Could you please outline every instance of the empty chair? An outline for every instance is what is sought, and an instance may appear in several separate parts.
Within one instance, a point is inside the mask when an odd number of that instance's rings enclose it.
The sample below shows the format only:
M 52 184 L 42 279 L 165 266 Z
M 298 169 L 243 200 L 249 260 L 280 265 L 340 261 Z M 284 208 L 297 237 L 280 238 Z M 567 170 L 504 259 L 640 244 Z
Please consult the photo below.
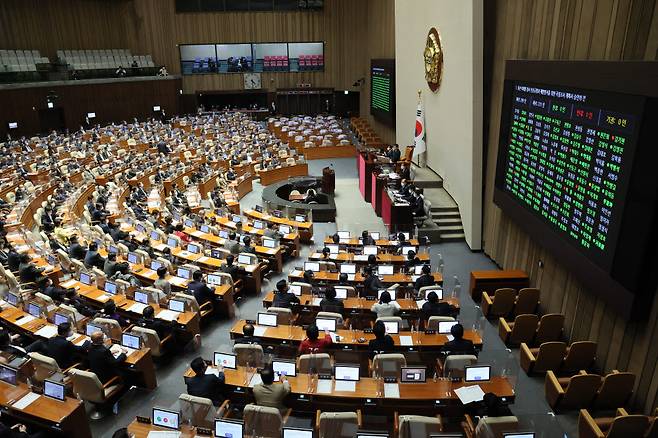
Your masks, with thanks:
M 518 315 L 513 322 L 509 323 L 503 317 L 499 318 L 499 334 L 504 343 L 510 346 L 515 345 L 519 345 L 522 343 L 530 343 L 535 336 L 539 320 L 539 316 L 532 314 L 527 314 L 525 315 Z
M 588 374 L 584 371 L 571 377 L 558 379 L 553 372 L 549 370 L 546 375 L 545 382 L 545 393 L 548 404 L 555 411 L 573 409 L 579 409 L 587 407 L 591 404 L 594 399 L 601 384 L 601 376 L 594 374 Z
M 263 366 L 264 356 L 263 349 L 261 345 L 246 344 L 238 344 L 233 346 L 233 350 L 237 357 L 237 366 L 249 366 L 259 368 Z
M 328 353 L 318 353 L 316 354 L 304 354 L 299 356 L 297 366 L 300 374 L 312 374 L 314 371 L 319 374 L 326 375 L 332 375 L 332 367 L 331 358 Z
M 485 317 L 489 318 L 492 317 L 504 317 L 512 313 L 516 298 L 516 290 L 509 288 L 502 288 L 496 290 L 493 297 L 490 297 L 486 291 L 482 293 L 482 311 Z
M 535 288 L 524 288 L 519 291 L 514 306 L 514 315 L 527 314 L 532 314 L 536 313 L 540 300 L 540 293 L 539 289 Z
M 110 338 L 117 341 L 120 341 L 122 336 L 122 331 L 121 327 L 117 321 L 113 319 L 97 317 L 98 318 L 94 318 L 93 323 L 94 325 L 104 327 L 107 331 L 109 339 Z
M 336 322 L 336 327 L 339 328 L 343 328 L 344 324 L 343 316 L 339 313 L 333 312 L 327 312 L 321 311 L 317 313 L 317 318 L 321 318 L 334 319 Z
M 277 314 L 277 324 L 282 325 L 291 325 L 294 323 L 295 317 L 291 309 L 287 308 L 276 307 L 272 306 L 267 309 L 267 313 L 273 313 Z
M 576 372 L 579 370 L 589 370 L 593 364 L 596 358 L 597 343 L 590 341 L 576 341 L 569 346 L 561 369 L 562 372 Z
M 353 412 L 320 412 L 319 409 L 316 413 L 316 426 L 318 433 L 318 438 L 353 438 L 362 424 L 362 419 L 360 410 Z
M 440 416 L 433 417 L 414 415 L 398 415 L 396 411 L 394 418 L 394 429 L 397 433 L 398 438 L 407 438 L 426 437 L 436 433 L 442 432 L 442 425 Z
M 265 438 L 281 438 L 282 428 L 285 423 L 290 412 L 290 408 L 282 418 L 281 413 L 278 408 L 264 406 L 260 406 L 253 404 L 247 404 L 244 408 L 243 415 L 245 430 L 254 436 Z
M 565 356 L 566 348 L 566 343 L 562 342 L 547 342 L 542 344 L 539 348 L 533 349 L 529 348 L 526 343 L 521 343 L 520 354 L 520 363 L 521 367 L 527 374 L 538 373 L 543 373 L 549 370 L 555 371 L 559 369 Z
M 93 419 L 101 419 L 104 415 L 103 411 L 114 403 L 118 398 L 123 388 L 119 378 L 115 376 L 104 385 L 100 381 L 95 373 L 74 368 L 69 371 L 73 384 L 73 391 L 79 399 L 93 404 L 101 409 L 94 412 L 89 416 Z
M 206 398 L 193 396 L 188 394 L 182 394 L 178 397 L 182 420 L 196 427 L 200 427 L 210 429 L 214 428 L 214 419 L 223 417 L 228 406 L 228 400 L 223 403 L 219 408 L 215 408 L 211 400 Z
M 172 334 L 167 335 L 162 341 L 159 336 L 155 330 L 150 329 L 137 326 L 133 326 L 132 331 L 133 333 L 140 336 L 143 340 L 145 347 L 150 348 L 151 354 L 155 357 L 161 357 L 164 355 L 165 345 L 169 342 L 174 338 Z
M 428 320 L 427 328 L 430 330 L 438 330 L 439 322 L 446 322 L 455 321 L 455 318 L 450 316 L 430 316 Z
M 473 355 L 450 355 L 445 358 L 445 361 L 442 365 L 441 361 L 437 360 L 437 365 L 440 372 L 444 377 L 453 377 L 464 378 L 465 374 L 465 367 L 477 363 L 477 356 Z
M 373 359 L 371 369 L 373 378 L 376 376 L 384 378 L 390 377 L 397 378 L 400 376 L 401 371 L 401 367 L 406 366 L 406 360 L 404 355 L 400 353 L 388 353 L 384 354 L 376 354 Z
M 535 345 L 539 345 L 545 342 L 556 341 L 560 340 L 562 333 L 564 322 L 564 315 L 560 314 L 546 314 L 541 317 L 537 329 L 534 341 Z
M 595 399 L 594 406 L 598 409 L 613 409 L 625 406 L 629 400 L 632 394 L 635 380 L 635 374 L 628 372 L 621 372 L 614 370 L 604 377 Z
M 497 438 L 503 438 L 503 434 L 517 431 L 519 426 L 518 418 L 514 416 L 488 417 L 484 417 L 479 420 L 476 426 L 472 418 L 469 414 L 465 414 L 465 422 L 462 422 L 462 428 L 467 438 L 488 438 L 492 437 Z
M 642 437 L 648 437 L 650 422 L 649 417 L 642 415 L 630 415 L 622 408 L 616 410 L 616 417 L 610 418 L 611 417 L 594 419 L 586 409 L 581 409 L 579 415 L 578 426 L 579 438 L 619 438 Z
M 28 353 L 34 367 L 34 373 L 32 377 L 37 383 L 41 384 L 46 379 L 50 378 L 53 374 L 62 372 L 62 371 L 56 361 L 52 358 L 43 354 L 34 352 Z

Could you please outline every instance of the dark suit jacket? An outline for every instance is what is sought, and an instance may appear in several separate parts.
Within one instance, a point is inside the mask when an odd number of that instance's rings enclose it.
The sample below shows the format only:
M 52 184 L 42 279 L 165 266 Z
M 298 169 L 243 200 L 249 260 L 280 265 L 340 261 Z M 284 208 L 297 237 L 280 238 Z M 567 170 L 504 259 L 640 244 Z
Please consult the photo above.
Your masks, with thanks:
M 331 299 L 323 298 L 320 303 L 321 311 L 338 313 L 342 314 L 344 311 L 344 306 L 343 302 L 339 299 Z
M 21 264 L 19 267 L 19 276 L 22 282 L 36 282 L 42 278 L 41 271 L 32 264 L 28 263 L 29 264 Z
M 472 341 L 464 339 L 453 339 L 452 341 L 448 341 L 442 348 L 442 351 L 447 352 L 451 354 L 476 354 L 475 348 Z
M 137 325 L 142 327 L 156 331 L 161 341 L 172 332 L 172 325 L 165 321 L 157 319 L 152 319 L 142 318 L 138 320 Z
M 205 283 L 198 281 L 193 281 L 188 284 L 188 292 L 193 294 L 199 305 L 201 305 L 214 299 L 214 291 L 208 287 Z
M 376 354 L 381 353 L 392 353 L 394 349 L 394 343 L 393 339 L 390 335 L 386 335 L 381 339 L 373 339 L 369 341 L 369 354 L 372 359 Z
M 86 249 L 82 247 L 79 243 L 75 243 L 71 245 L 70 244 L 68 251 L 68 256 L 80 260 L 84 260 L 86 255 Z
M 288 292 L 282 293 L 277 292 L 274 296 L 273 303 L 272 305 L 275 307 L 292 308 L 293 304 L 297 304 L 300 302 L 298 297 L 293 294 Z
M 454 309 L 449 303 L 440 301 L 434 304 L 428 302 L 424 303 L 421 310 L 426 321 L 431 316 L 451 316 Z
M 60 287 L 53 285 L 49 286 L 44 289 L 44 294 L 48 296 L 54 300 L 55 301 L 59 302 L 63 301 L 66 294 L 66 290 Z
M 189 395 L 211 399 L 215 405 L 219 405 L 224 400 L 223 391 L 223 386 L 225 379 L 223 373 L 219 373 L 219 377 L 212 374 L 190 377 L 186 378 L 187 391 Z
M 364 289 L 363 293 L 367 296 L 377 296 L 378 290 L 384 288 L 384 286 L 376 275 L 371 275 L 364 280 Z
M 414 289 L 416 290 L 420 290 L 420 288 L 427 286 L 431 286 L 435 285 L 435 280 L 432 274 L 428 274 L 430 275 L 422 275 L 418 278 L 417 279 L 414 284 Z
M 121 375 L 118 372 L 118 365 L 124 362 L 126 358 L 126 354 L 122 353 L 115 359 L 113 355 L 108 348 L 103 345 L 91 345 L 88 354 L 88 359 L 90 370 L 96 374 L 103 384 L 115 376 Z
M 41 343 L 41 347 L 31 348 L 27 348 L 31 351 L 36 351 L 54 359 L 62 370 L 68 368 L 74 364 L 77 356 L 86 352 L 89 345 L 77 346 L 70 342 L 65 338 L 58 335 Z
M 19 254 L 15 251 L 10 251 L 7 256 L 7 264 L 10 271 L 17 271 L 19 268 L 20 262 L 20 258 Z
M 84 263 L 86 266 L 95 267 L 102 270 L 104 267 L 105 259 L 96 251 L 88 250 L 86 254 L 84 259 Z
M 232 278 L 234 281 L 238 279 L 239 267 L 235 265 L 230 266 L 226 264 L 221 267 L 221 272 L 230 274 Z

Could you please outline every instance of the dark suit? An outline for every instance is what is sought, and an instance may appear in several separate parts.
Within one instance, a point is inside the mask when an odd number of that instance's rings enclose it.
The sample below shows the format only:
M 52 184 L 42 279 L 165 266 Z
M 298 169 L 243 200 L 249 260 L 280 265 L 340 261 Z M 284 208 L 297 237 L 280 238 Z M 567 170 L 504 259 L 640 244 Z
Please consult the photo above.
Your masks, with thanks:
M 201 305 L 207 302 L 212 302 L 215 298 L 214 291 L 211 289 L 204 283 L 200 281 L 193 281 L 188 284 L 188 292 L 193 294 L 199 305 Z
M 424 303 L 421 310 L 426 321 L 431 316 L 451 316 L 454 309 L 449 303 L 440 301 L 433 304 L 429 302 Z
M 338 299 L 334 298 L 334 299 L 323 298 L 320 303 L 321 311 L 338 313 L 342 314 L 344 311 L 344 305 L 342 301 Z
M 233 280 L 236 281 L 238 278 L 238 274 L 240 270 L 239 266 L 233 265 L 228 265 L 226 264 L 221 267 L 221 272 L 225 273 L 230 274 Z
M 63 301 L 66 294 L 66 289 L 53 285 L 50 285 L 44 289 L 44 294 L 48 296 L 57 302 L 61 302 Z
M 95 373 L 101 382 L 104 383 L 116 376 L 120 376 L 118 370 L 118 366 L 125 361 L 126 356 L 123 352 L 115 359 L 109 348 L 108 348 L 103 345 L 91 345 L 88 354 L 88 359 L 90 370 Z
M 157 319 L 140 318 L 137 323 L 138 326 L 156 331 L 161 341 L 167 336 L 171 333 L 172 329 L 171 325 L 165 321 Z
M 294 304 L 299 304 L 300 300 L 297 296 L 291 293 L 286 292 L 284 293 L 276 292 L 274 296 L 273 307 L 292 308 Z
M 22 282 L 38 282 L 43 281 L 44 277 L 42 275 L 42 271 L 32 264 L 29 263 L 19 265 L 19 277 Z
M 422 263 L 418 257 L 415 257 L 411 260 L 405 260 L 404 264 L 404 268 L 407 269 L 409 269 L 417 265 L 423 264 Z
M 206 398 L 212 400 L 214 405 L 218 405 L 222 403 L 224 399 L 222 392 L 223 386 L 225 379 L 223 373 L 219 373 L 219 376 L 215 376 L 214 374 L 210 374 L 185 378 L 188 394 L 194 396 Z
M 464 339 L 453 339 L 452 341 L 448 341 L 442 348 L 442 351 L 451 354 L 470 354 L 475 355 L 476 353 L 475 348 L 472 341 Z
M 84 260 L 84 264 L 89 267 L 95 267 L 99 269 L 104 269 L 105 259 L 96 251 L 88 250 L 85 256 Z
M 10 251 L 7 256 L 7 264 L 10 271 L 18 271 L 20 263 L 20 255 L 15 251 Z
M 384 285 L 381 282 L 378 277 L 374 275 L 371 275 L 364 280 L 364 288 L 363 293 L 367 296 L 377 296 L 378 289 L 383 289 Z
M 400 160 L 401 156 L 401 151 L 398 149 L 392 149 L 388 154 L 389 159 L 393 162 L 396 162 Z
M 62 370 L 71 367 L 75 362 L 75 357 L 86 352 L 89 345 L 77 346 L 70 342 L 64 337 L 58 335 L 41 343 L 41 347 L 28 348 L 29 351 L 36 351 L 54 359 Z
M 414 284 L 414 288 L 415 290 L 419 290 L 423 287 L 428 286 L 432 286 L 436 284 L 434 278 L 432 274 L 431 274 L 426 275 L 424 274 L 419 277 L 416 280 Z
M 74 243 L 70 245 L 68 249 L 68 253 L 69 257 L 74 258 L 80 260 L 84 260 L 86 255 L 86 249 L 83 247 L 78 243 Z
M 373 339 L 369 341 L 369 346 L 368 346 L 370 357 L 373 358 L 376 354 L 383 353 L 392 353 L 394 349 L 394 343 L 393 339 L 390 335 L 386 335 L 381 339 Z

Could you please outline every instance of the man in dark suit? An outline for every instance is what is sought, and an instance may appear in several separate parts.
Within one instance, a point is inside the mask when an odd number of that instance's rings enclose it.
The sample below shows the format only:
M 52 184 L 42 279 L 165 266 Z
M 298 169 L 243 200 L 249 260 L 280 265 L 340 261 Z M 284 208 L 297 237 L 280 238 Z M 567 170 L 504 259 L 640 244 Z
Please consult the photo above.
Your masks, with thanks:
M 104 269 L 105 260 L 98 252 L 98 244 L 95 242 L 90 243 L 90 244 L 84 259 L 85 266 L 90 267 L 95 267 L 102 270 Z
M 400 160 L 401 156 L 401 153 L 398 144 L 394 144 L 392 149 L 387 153 L 388 158 L 394 163 L 395 163 Z
M 435 285 L 435 281 L 434 277 L 431 273 L 431 269 L 429 265 L 424 265 L 422 269 L 422 275 L 416 279 L 414 284 L 414 288 L 417 292 L 423 287 L 427 286 L 431 286 Z
M 289 288 L 286 280 L 282 279 L 277 282 L 276 287 L 277 290 L 274 297 L 273 303 L 273 307 L 292 308 L 294 304 L 299 304 L 300 302 L 298 297 L 292 293 L 288 292 Z
M 185 380 L 188 394 L 193 396 L 206 398 L 211 400 L 215 406 L 219 406 L 223 402 L 224 398 L 222 392 L 225 379 L 221 364 L 217 376 L 213 374 L 206 374 L 207 365 L 201 357 L 196 357 L 191 363 L 191 367 L 195 374 L 193 377 L 186 377 Z
M 444 301 L 439 301 L 438 296 L 436 292 L 432 291 L 427 295 L 427 301 L 423 304 L 422 309 L 422 313 L 425 320 L 427 320 L 432 316 L 450 316 L 454 314 L 455 308 L 448 303 Z
M 259 343 L 260 339 L 255 337 L 254 338 L 255 327 L 249 323 L 244 325 L 242 330 L 243 332 L 243 337 L 235 339 L 234 345 L 241 344 L 255 344 Z
M 378 290 L 385 288 L 384 284 L 380 280 L 378 277 L 373 274 L 373 269 L 369 266 L 364 269 L 365 278 L 364 282 L 363 297 L 372 296 L 377 296 Z
M 365 245 L 374 245 L 376 244 L 374 239 L 372 237 L 367 230 L 364 230 L 362 233 L 362 238 L 361 236 L 362 244 Z
M 89 345 L 89 340 L 79 347 L 66 339 L 71 335 L 71 327 L 70 323 L 66 322 L 58 325 L 57 332 L 57 336 L 44 341 L 37 341 L 28 348 L 28 352 L 38 352 L 54 359 L 62 370 L 64 370 L 74 365 L 76 357 L 86 352 Z
M 157 149 L 160 154 L 167 154 L 171 153 L 171 151 L 169 147 L 165 142 L 162 141 L 157 144 Z
M 50 278 L 46 277 L 44 290 L 43 293 L 53 299 L 57 303 L 61 303 L 66 296 L 67 290 L 58 286 L 55 286 Z
M 463 339 L 464 331 L 464 327 L 460 324 L 454 324 L 451 329 L 451 334 L 454 339 L 445 343 L 441 350 L 449 355 L 453 354 L 466 355 L 476 355 L 475 348 L 473 342 L 469 340 Z
M 249 236 L 245 236 L 243 240 L 243 245 L 241 249 L 241 252 L 253 254 L 257 254 L 255 249 L 251 244 L 251 239 Z
M 41 222 L 43 227 L 45 231 L 52 231 L 54 228 L 54 224 L 55 216 L 50 205 L 47 205 L 45 208 L 43 213 L 41 217 Z
M 202 305 L 209 301 L 210 302 L 214 303 L 215 299 L 215 295 L 213 289 L 209 288 L 203 280 L 203 275 L 201 271 L 198 270 L 193 273 L 193 280 L 188 285 L 188 293 L 193 294 L 199 305 Z
M 0 353 L 7 355 L 23 357 L 26 355 L 26 350 L 21 347 L 12 345 L 11 342 L 11 338 L 8 332 L 4 329 L 0 329 Z
M 411 250 L 409 250 L 407 254 L 406 253 L 407 259 L 404 263 L 404 269 L 409 270 L 418 265 L 422 263 L 421 261 L 416 255 L 415 251 Z
M 234 256 L 231 254 L 226 257 L 226 262 L 221 268 L 221 272 L 225 273 L 230 274 L 234 282 L 238 279 L 238 275 L 240 271 L 240 267 L 233 264 L 234 262 Z
M 107 382 L 115 376 L 121 376 L 118 370 L 119 365 L 123 363 L 127 357 L 124 351 L 115 358 L 111 351 L 103 344 L 104 336 L 102 332 L 98 331 L 91 334 L 91 345 L 88 352 L 88 361 L 90 370 L 96 374 L 99 379 L 103 384 Z
M 7 255 L 7 266 L 9 270 L 14 272 L 18 271 L 20 263 L 20 255 L 14 248 L 10 246 Z
M 84 260 L 86 255 L 86 249 L 79 244 L 77 236 L 72 236 L 69 240 L 69 244 L 68 253 L 69 257 L 80 260 Z
M 43 276 L 44 268 L 37 268 L 30 260 L 30 256 L 27 254 L 21 254 L 20 258 L 19 273 L 20 280 L 23 282 L 29 282 L 36 283 L 42 290 L 45 286 L 46 277 Z
M 170 324 L 165 321 L 158 319 L 154 318 L 154 308 L 149 305 L 143 309 L 142 313 L 142 317 L 137 321 L 137 325 L 141 327 L 153 330 L 157 333 L 161 341 L 165 338 L 172 332 L 173 328 Z

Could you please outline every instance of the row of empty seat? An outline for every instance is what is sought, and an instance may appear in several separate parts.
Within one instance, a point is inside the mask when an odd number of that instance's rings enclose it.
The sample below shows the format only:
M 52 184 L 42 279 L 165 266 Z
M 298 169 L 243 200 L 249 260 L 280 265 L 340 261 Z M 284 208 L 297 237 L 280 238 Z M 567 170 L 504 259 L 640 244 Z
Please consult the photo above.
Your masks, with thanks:
M 21 72 L 36 71 L 37 64 L 47 64 L 51 61 L 46 57 L 42 57 L 38 50 L 0 50 L 0 72 Z
M 136 55 L 132 55 L 128 49 L 103 49 L 101 50 L 61 50 L 57 51 L 57 55 L 60 61 L 70 65 L 77 70 L 110 69 L 121 67 L 130 68 L 135 61 L 138 67 L 142 68 L 155 66 L 150 54 L 141 56 Z

